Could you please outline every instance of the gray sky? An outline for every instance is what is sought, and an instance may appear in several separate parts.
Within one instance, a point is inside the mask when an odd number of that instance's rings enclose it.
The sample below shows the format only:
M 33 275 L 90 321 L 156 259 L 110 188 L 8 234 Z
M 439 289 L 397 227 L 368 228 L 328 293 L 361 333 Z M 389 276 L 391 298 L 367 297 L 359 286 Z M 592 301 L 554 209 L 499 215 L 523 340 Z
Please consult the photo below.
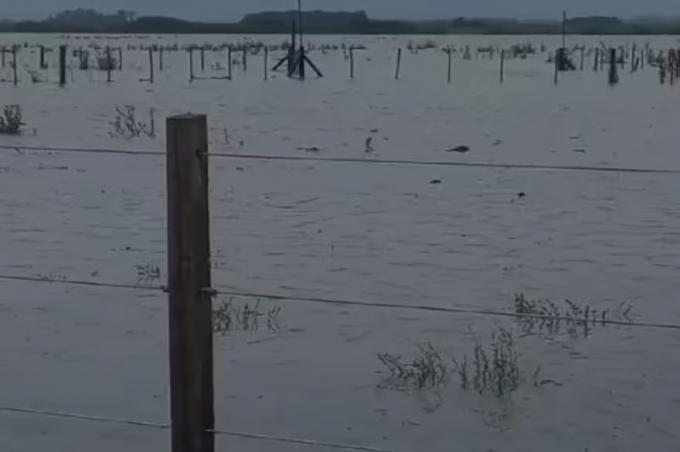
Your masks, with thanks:
M 539 18 L 558 17 L 564 7 L 572 15 L 617 15 L 623 17 L 643 15 L 680 15 L 680 0 L 472 0 L 302 0 L 306 9 L 345 10 L 366 10 L 372 18 L 438 18 L 464 16 Z M 40 19 L 63 9 L 72 8 L 91 8 L 108 12 L 118 9 L 130 9 L 142 15 L 165 15 L 191 19 L 217 21 L 230 21 L 239 19 L 243 14 L 262 10 L 291 9 L 296 5 L 296 0 L 17 0 L 6 0 L 3 6 L 0 18 L 21 19 Z

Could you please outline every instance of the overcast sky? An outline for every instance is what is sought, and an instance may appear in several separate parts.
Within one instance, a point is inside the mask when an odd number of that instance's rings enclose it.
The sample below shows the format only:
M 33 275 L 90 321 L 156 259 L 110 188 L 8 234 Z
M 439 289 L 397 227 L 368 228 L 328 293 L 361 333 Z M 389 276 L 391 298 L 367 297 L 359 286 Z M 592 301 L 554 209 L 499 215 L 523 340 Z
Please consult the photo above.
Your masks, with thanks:
M 372 18 L 412 18 L 416 19 L 467 16 L 535 18 L 560 17 L 560 11 L 565 8 L 573 15 L 617 15 L 623 17 L 646 15 L 680 15 L 680 0 L 302 0 L 305 9 L 345 10 L 366 10 Z M 295 7 L 297 0 L 4 0 L 0 18 L 21 19 L 40 19 L 64 9 L 89 8 L 110 12 L 120 8 L 136 11 L 141 15 L 165 15 L 198 20 L 223 21 L 240 19 L 245 13 L 265 10 L 288 9 Z

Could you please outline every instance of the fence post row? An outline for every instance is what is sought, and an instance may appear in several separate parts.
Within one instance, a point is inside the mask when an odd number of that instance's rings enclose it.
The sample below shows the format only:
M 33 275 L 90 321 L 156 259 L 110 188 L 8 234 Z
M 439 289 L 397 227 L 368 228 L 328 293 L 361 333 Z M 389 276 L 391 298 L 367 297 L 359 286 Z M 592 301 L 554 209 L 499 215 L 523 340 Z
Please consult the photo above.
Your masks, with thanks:
M 166 140 L 168 263 L 170 373 L 171 401 L 172 452 L 214 452 L 213 346 L 210 257 L 208 186 L 208 144 L 207 119 L 205 115 L 182 115 L 167 118 Z

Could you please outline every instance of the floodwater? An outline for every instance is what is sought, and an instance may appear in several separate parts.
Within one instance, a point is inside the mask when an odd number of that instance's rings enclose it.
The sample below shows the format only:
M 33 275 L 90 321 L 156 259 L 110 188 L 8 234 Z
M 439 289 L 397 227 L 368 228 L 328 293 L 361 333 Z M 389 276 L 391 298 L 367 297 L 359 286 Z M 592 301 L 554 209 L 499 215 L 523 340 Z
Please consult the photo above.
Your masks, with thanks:
M 632 321 L 680 323 L 680 231 L 680 175 L 249 160 L 214 157 L 210 160 L 213 276 L 216 288 L 389 303 L 512 311 L 516 292 L 533 299 L 573 300 L 601 311 L 629 303 Z M 274 73 L 264 82 L 262 54 L 248 57 L 248 72 L 235 65 L 233 80 L 189 80 L 186 52 L 168 53 L 154 85 L 138 81 L 148 73 L 146 52 L 126 50 L 123 68 L 109 85 L 103 72 L 70 70 L 68 86 L 57 87 L 56 54 L 48 54 L 50 69 L 39 73 L 50 83 L 31 84 L 28 69 L 37 69 L 37 50 L 27 47 L 19 51 L 20 85 L 0 84 L 0 104 L 22 104 L 26 128 L 22 137 L 0 136 L 0 145 L 163 150 L 165 116 L 187 112 L 209 114 L 211 151 L 228 153 L 678 169 L 680 86 L 659 85 L 656 69 L 621 73 L 618 87 L 607 87 L 606 71 L 592 72 L 592 57 L 586 59 L 586 71 L 562 74 L 556 87 L 546 53 L 505 61 L 505 84 L 499 84 L 499 59 L 454 57 L 452 85 L 446 83 L 446 55 L 439 50 L 404 51 L 400 79 L 394 80 L 396 48 L 424 42 L 428 37 L 357 37 L 311 36 L 314 44 L 365 44 L 356 54 L 356 79 L 348 80 L 349 65 L 341 50 L 310 53 L 326 77 L 299 83 Z M 283 302 L 278 327 L 215 336 L 216 417 L 218 429 L 370 447 L 393 451 L 680 451 L 679 331 L 616 326 L 593 328 L 589 335 L 530 331 L 508 318 Z M 0 406 L 168 423 L 167 296 L 156 292 L 1 281 L 0 286 Z M 163 156 L 80 154 L 0 150 L 0 273 L 122 283 L 165 284 L 165 174 Z M 454 373 L 448 384 L 432 389 L 400 391 L 382 385 L 385 376 L 378 352 L 415 357 L 419 344 L 432 343 L 446 358 L 470 355 L 476 341 L 487 342 L 498 326 L 513 331 L 522 379 L 516 393 L 503 398 L 462 389 Z M 168 430 L 20 414 L 0 410 L 0 450 L 11 452 L 92 450 L 141 452 L 168 450 Z M 240 42 L 243 37 L 215 36 L 68 37 L 2 35 L 2 43 L 132 46 Z M 138 120 L 147 122 L 153 108 L 158 137 L 129 139 L 112 136 L 115 105 L 134 104 Z M 318 451 L 326 448 L 218 435 L 218 451 Z M 527 42 L 557 47 L 559 37 L 451 37 L 432 37 L 439 45 L 509 45 Z M 674 37 L 572 37 L 570 44 L 650 45 L 655 48 L 679 47 Z M 225 53 L 207 52 L 205 76 L 224 75 Z M 162 278 L 139 282 L 138 266 L 160 267 Z M 548 384 L 534 386 L 531 375 L 539 365 Z M 279 44 L 285 37 L 261 36 L 250 38 Z M 444 151 L 463 144 L 471 149 L 465 154 Z M 270 65 L 283 54 L 270 52 Z M 195 57 L 196 75 L 204 76 Z M 7 67 L 0 78 L 12 77 Z

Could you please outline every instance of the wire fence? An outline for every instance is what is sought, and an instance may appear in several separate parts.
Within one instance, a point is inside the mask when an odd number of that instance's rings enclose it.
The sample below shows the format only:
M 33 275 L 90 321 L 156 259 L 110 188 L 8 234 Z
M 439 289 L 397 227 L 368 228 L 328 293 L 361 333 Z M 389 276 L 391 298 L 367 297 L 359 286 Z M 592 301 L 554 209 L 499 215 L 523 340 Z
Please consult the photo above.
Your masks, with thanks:
M 483 163 L 448 161 L 434 161 L 333 157 L 323 157 L 241 154 L 218 152 L 209 152 L 210 157 L 264 161 L 293 161 L 347 164 L 375 164 L 417 166 L 436 166 L 458 168 L 479 168 L 585 172 L 673 175 L 680 174 L 680 169 L 638 168 L 599 166 L 582 166 L 510 163 Z M 572 317 L 473 308 L 459 305 L 440 306 L 375 302 L 364 300 L 306 296 L 253 291 L 217 289 L 213 287 L 204 287 L 205 291 L 211 296 L 219 295 L 289 303 L 301 303 L 353 307 L 365 309 L 402 310 L 436 313 L 451 315 L 468 315 L 488 317 L 499 317 L 543 321 L 575 321 Z M 164 285 L 147 285 L 32 276 L 26 275 L 0 274 L 0 281 L 36 284 L 50 284 L 124 290 L 168 292 L 168 287 Z M 172 424 L 130 419 L 124 419 L 68 412 L 43 410 L 22 407 L 0 406 L 0 411 L 17 415 L 40 416 L 168 430 Z M 310 439 L 214 429 L 209 432 L 214 434 L 268 442 L 297 444 L 320 448 L 376 452 L 389 452 L 389 449 L 358 445 L 319 441 Z M 51 152 L 83 154 L 106 154 L 132 156 L 165 156 L 166 152 L 155 150 L 128 150 L 105 148 L 85 148 L 46 146 L 0 145 L 0 150 L 20 152 Z M 639 328 L 680 331 L 680 324 L 658 321 L 648 321 L 603 319 L 597 323 L 631 328 Z
M 375 164 L 413 166 L 430 166 L 470 168 L 505 169 L 556 171 L 587 172 L 618 173 L 647 174 L 680 174 L 680 168 L 640 168 L 609 166 L 551 165 L 545 164 L 505 163 L 468 162 L 439 160 L 381 159 L 367 158 L 297 156 L 287 155 L 246 154 L 219 152 L 209 152 L 207 156 L 220 158 L 265 161 L 283 161 L 302 162 Z M 53 152 L 74 153 L 135 155 L 144 156 L 166 156 L 165 152 L 158 150 L 123 150 L 107 148 L 81 148 L 44 146 L 0 145 L 0 150 L 10 151 Z

